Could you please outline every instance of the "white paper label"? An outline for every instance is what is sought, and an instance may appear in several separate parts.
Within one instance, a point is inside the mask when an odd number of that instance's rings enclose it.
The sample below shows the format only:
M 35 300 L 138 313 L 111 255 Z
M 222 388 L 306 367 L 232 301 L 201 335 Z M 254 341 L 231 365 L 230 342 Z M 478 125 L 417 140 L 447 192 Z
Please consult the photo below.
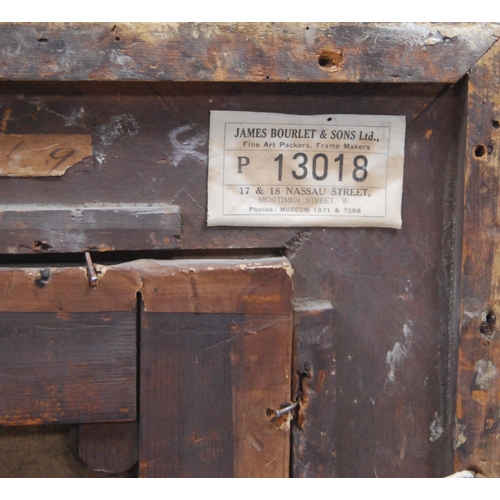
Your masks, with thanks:
M 211 111 L 210 123 L 207 226 L 254 226 L 269 227 L 292 226 L 355 226 L 401 228 L 401 210 L 404 152 L 405 116 L 345 115 L 319 115 L 311 116 L 232 111 Z

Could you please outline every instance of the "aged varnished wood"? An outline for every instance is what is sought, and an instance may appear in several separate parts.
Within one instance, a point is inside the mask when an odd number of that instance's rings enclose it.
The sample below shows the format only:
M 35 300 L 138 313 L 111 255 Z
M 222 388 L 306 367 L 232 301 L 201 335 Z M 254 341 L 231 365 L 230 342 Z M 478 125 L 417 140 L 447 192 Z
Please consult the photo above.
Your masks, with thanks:
M 0 307 L 1 371 L 0 424 L 5 425 L 22 425 L 103 421 L 130 421 L 136 418 L 136 295 L 141 279 L 127 271 L 110 269 L 97 288 L 90 288 L 85 268 L 57 267 L 39 268 L 0 268 L 0 287 L 2 299 Z
M 2 291 L 1 312 L 31 313 L 35 312 L 68 313 L 81 312 L 86 313 L 116 311 L 133 311 L 136 306 L 136 294 L 141 288 L 140 276 L 136 273 L 113 267 L 96 266 L 98 281 L 98 287 L 89 287 L 89 281 L 86 267 L 48 267 L 10 267 L 0 268 L 0 290 Z
M 290 395 L 292 333 L 291 270 L 288 261 L 281 259 L 263 259 L 244 261 L 208 260 L 132 263 L 142 273 L 144 309 L 141 315 L 140 404 L 139 472 L 142 477 L 286 477 L 289 473 L 290 428 L 287 423 L 278 429 L 267 420 L 266 411 L 289 401 Z
M 60 178 L 4 178 L 0 184 L 0 198 L 8 210 L 11 205 L 25 205 L 27 210 L 23 215 L 7 213 L 4 251 L 11 253 L 44 253 L 43 248 L 32 247 L 34 241 L 44 241 L 56 248 L 100 247 L 106 249 L 143 249 L 171 248 L 186 249 L 283 248 L 294 243 L 301 229 L 279 228 L 206 228 L 208 132 L 210 109 L 243 109 L 251 111 L 272 111 L 291 114 L 328 113 L 405 114 L 409 124 L 448 86 L 441 84 L 420 87 L 413 84 L 397 86 L 337 84 L 334 89 L 328 84 L 284 84 L 200 83 L 108 84 L 83 82 L 74 84 L 4 84 L 4 94 L 0 94 L 0 122 L 7 132 L 67 133 L 85 130 L 92 133 L 93 156 L 75 165 Z M 123 219 L 103 206 L 99 225 L 89 226 L 82 218 L 67 216 L 54 234 L 53 226 L 48 224 L 51 217 L 50 205 L 76 206 L 84 211 L 86 205 L 126 204 Z M 149 225 L 161 218 L 161 230 L 142 231 L 126 221 L 130 210 L 142 211 Z M 41 212 L 30 213 L 30 204 L 48 209 L 45 222 L 40 223 Z M 179 207 L 183 227 L 179 235 L 177 213 L 169 214 L 168 204 Z M 150 206 L 164 205 L 165 215 L 148 214 Z M 99 241 L 97 233 L 99 229 L 106 233 Z M 65 244 L 56 243 L 68 234 Z M 129 227 L 132 233 L 126 242 Z
M 303 81 L 442 82 L 454 83 L 485 53 L 499 35 L 498 25 L 482 23 L 476 25 L 395 23 L 391 24 L 327 23 L 59 23 L 2 24 L 0 76 L 13 80 L 132 80 L 153 81 L 157 80 L 198 81 Z
M 170 249 L 178 247 L 182 228 L 180 211 L 177 207 L 158 203 L 149 205 L 108 205 L 104 204 L 79 206 L 49 206 L 17 205 L 0 208 L 0 216 L 3 224 L 0 230 L 0 253 L 59 253 L 92 251 L 147 250 Z
M 332 304 L 336 312 L 317 345 L 310 338 L 322 325 L 314 322 L 311 332 L 297 328 L 295 378 L 312 397 L 301 415 L 311 419 L 295 431 L 292 474 L 303 476 L 441 476 L 467 466 L 491 476 L 498 475 L 496 320 L 497 296 L 496 243 L 498 174 L 496 136 L 498 130 L 496 78 L 499 27 L 493 24 L 441 25 L 258 24 L 254 25 L 44 25 L 2 25 L 0 72 L 0 129 L 2 133 L 92 133 L 93 156 L 73 166 L 59 179 L 1 179 L 1 203 L 9 204 L 164 203 L 179 206 L 183 225 L 177 248 L 181 251 L 264 251 L 287 254 L 294 269 L 294 297 L 303 303 Z M 206 228 L 206 177 L 208 118 L 211 108 L 300 113 L 406 114 L 407 126 L 402 230 L 297 228 L 285 229 Z M 177 284 L 192 297 L 177 314 L 214 313 L 213 304 L 204 311 L 196 294 L 205 287 L 192 271 Z M 144 287 L 151 290 L 150 307 L 155 307 L 155 293 L 162 304 L 176 299 L 170 292 L 154 292 L 156 278 L 146 278 Z M 142 288 L 135 270 L 126 280 L 135 292 Z M 6 296 L 11 304 L 24 302 L 22 294 Z M 239 300 L 237 315 L 246 314 L 247 301 Z M 297 325 L 305 324 L 310 311 L 301 311 Z M 158 314 L 145 303 L 144 318 Z M 25 284 L 33 300 L 32 277 Z M 333 327 L 334 351 L 327 333 Z M 164 332 L 163 320 L 158 319 L 157 329 Z M 148 250 L 153 240 L 144 238 Z M 39 255 L 39 247 L 28 251 Z
M 136 418 L 136 334 L 135 313 L 116 312 L 102 313 L 10 313 L 0 312 L 0 340 L 2 347 L 0 351 L 0 425 L 24 425 L 110 421 L 130 421 Z
M 468 101 L 468 118 L 464 125 L 464 224 L 461 291 L 462 295 L 459 314 L 460 322 L 458 328 L 460 335 L 458 386 L 454 443 L 456 469 L 470 468 L 488 477 L 500 477 L 499 413 L 498 404 L 500 393 L 499 377 L 500 353 L 498 330 L 500 309 L 499 266 L 499 152 L 499 127 L 500 105 L 499 80 L 496 68 L 500 62 L 500 48 L 497 43 L 493 49 L 474 66 L 470 73 Z

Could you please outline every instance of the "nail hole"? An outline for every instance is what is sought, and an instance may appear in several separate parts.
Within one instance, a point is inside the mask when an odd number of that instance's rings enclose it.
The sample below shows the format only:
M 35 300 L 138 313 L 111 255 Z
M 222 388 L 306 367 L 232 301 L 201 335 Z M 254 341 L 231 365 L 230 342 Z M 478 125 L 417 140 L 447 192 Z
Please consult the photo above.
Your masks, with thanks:
M 35 281 L 34 283 L 37 288 L 44 288 L 47 283 L 49 282 L 50 278 L 50 268 L 46 268 L 42 270 L 41 270 L 39 274 L 39 276 Z
M 121 40 L 120 37 L 117 36 L 113 39 L 117 42 L 119 42 Z
M 318 63 L 321 67 L 326 68 L 328 68 L 334 66 L 335 64 L 333 60 L 333 59 L 326 55 L 323 55 L 318 58 Z
M 495 128 L 500 128 L 500 122 L 497 120 L 493 120 L 492 122 L 492 126 Z
M 323 69 L 327 71 L 334 71 L 340 69 L 343 63 L 343 56 L 341 51 L 337 50 L 324 50 L 319 53 L 317 61 L 319 66 Z
M 35 240 L 33 243 L 32 250 L 37 251 L 48 251 L 52 249 L 53 247 L 49 243 L 45 241 Z
M 48 43 L 48 39 L 46 38 L 40 38 L 39 37 L 38 42 L 42 44 L 46 44 Z
M 494 332 L 496 323 L 496 313 L 491 309 L 489 309 L 483 313 L 483 320 L 480 326 L 480 332 L 484 335 L 488 336 L 492 336 Z
M 474 150 L 474 155 L 478 158 L 483 157 L 487 152 L 487 147 L 482 144 L 480 144 L 476 146 Z
M 270 408 L 266 409 L 266 417 L 269 421 L 270 423 L 274 423 L 275 419 L 275 414 L 274 409 Z
M 266 417 L 269 422 L 275 427 L 281 430 L 288 430 L 290 427 L 290 423 L 293 418 L 293 413 L 291 412 L 286 413 L 279 417 L 276 417 L 275 410 L 272 408 L 268 408 L 266 411 Z

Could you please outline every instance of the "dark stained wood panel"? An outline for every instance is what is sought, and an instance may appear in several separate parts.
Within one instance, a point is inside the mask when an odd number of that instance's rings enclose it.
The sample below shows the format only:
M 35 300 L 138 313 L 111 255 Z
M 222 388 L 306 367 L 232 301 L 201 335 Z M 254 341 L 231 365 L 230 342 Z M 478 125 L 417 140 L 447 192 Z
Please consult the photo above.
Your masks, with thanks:
M 0 127 L 7 134 L 92 133 L 93 156 L 76 164 L 60 178 L 2 178 L 0 184 L 0 197 L 3 205 L 34 205 L 48 209 L 46 220 L 50 218 L 50 206 L 55 204 L 83 209 L 85 205 L 130 204 L 137 206 L 168 204 L 178 206 L 182 214 L 182 233 L 177 247 L 181 249 L 287 248 L 295 246 L 301 228 L 208 228 L 206 224 L 208 131 L 210 110 L 238 110 L 304 114 L 351 113 L 405 115 L 409 124 L 447 87 L 443 83 L 426 85 L 404 84 L 400 85 L 312 84 L 205 83 L 201 82 L 176 83 L 160 82 L 147 84 L 115 82 L 94 83 L 84 82 L 39 84 L 3 82 L 0 88 Z M 33 243 L 42 232 L 51 235 L 52 226 L 39 223 L 40 215 L 22 221 L 27 227 L 13 227 L 4 221 L 8 237 L 12 239 L 11 230 L 23 238 L 22 247 L 16 248 L 17 240 L 9 246 L 9 252 L 31 252 Z M 151 237 L 144 231 L 128 241 L 130 247 L 151 247 Z M 161 231 L 155 248 L 170 248 L 175 239 L 163 246 Z M 115 247 L 127 243 L 125 234 L 121 233 Z M 150 221 L 156 224 L 156 217 L 151 216 Z M 39 225 L 39 231 L 29 231 Z M 70 231 L 78 231 L 72 224 Z M 157 223 L 163 228 L 164 220 Z M 82 236 L 83 246 L 88 244 Z
M 182 227 L 179 207 L 158 204 L 154 206 L 140 205 L 123 206 L 117 205 L 113 206 L 53 207 L 44 205 L 43 207 L 23 206 L 0 207 L 0 253 L 44 253 L 98 251 L 145 250 L 171 249 L 179 246 Z
M 366 81 L 401 82 L 423 81 L 456 82 L 483 55 L 498 37 L 499 28 L 493 24 L 425 24 L 403 23 L 383 24 L 367 23 L 134 23 L 2 23 L 1 28 L 0 50 L 1 54 L 0 78 L 12 80 L 153 80 L 202 81 L 344 81 L 359 82 Z
M 234 459 L 231 360 L 231 337 L 230 326 L 242 320 L 236 315 L 150 314 L 143 316 L 141 340 L 141 367 L 140 454 L 140 477 L 232 477 L 234 473 Z
M 139 261 L 133 264 L 138 270 L 142 268 L 144 309 L 141 316 L 140 365 L 140 475 L 146 477 L 287 477 L 289 473 L 290 428 L 288 423 L 277 429 L 267 418 L 267 410 L 287 403 L 291 397 L 292 341 L 291 270 L 286 260 L 277 258 L 256 260 Z M 165 290 L 174 290 L 175 294 L 165 294 Z M 184 290 L 184 281 L 191 285 Z
M 130 469 L 138 462 L 138 426 L 137 422 L 110 422 L 112 423 L 86 424 L 82 424 L 78 426 L 77 440 L 78 442 L 78 456 L 86 465 L 92 471 L 96 471 L 110 473 L 121 473 Z
M 0 425 L 24 425 L 134 420 L 136 415 L 136 313 L 36 313 L 22 314 L 1 312 L 0 317 L 0 366 Z
M 361 228 L 325 230 L 321 229 L 305 230 L 296 250 L 287 254 L 294 269 L 294 289 L 296 297 L 330 301 L 335 309 L 336 397 L 335 409 L 325 393 L 318 393 L 316 404 L 328 406 L 334 414 L 334 426 L 325 421 L 323 445 L 336 453 L 336 470 L 339 477 L 371 477 L 444 476 L 452 472 L 453 419 L 449 405 L 454 398 L 453 375 L 456 353 L 453 347 L 452 318 L 456 301 L 453 282 L 456 263 L 454 249 L 460 234 L 460 203 L 456 203 L 457 169 L 464 86 L 459 85 L 439 97 L 407 127 L 402 213 L 404 226 L 399 230 Z
M 291 336 L 291 316 L 262 316 L 230 314 L 143 313 L 141 338 L 140 468 L 140 477 L 288 477 L 290 426 L 278 429 L 267 420 L 266 411 L 290 400 Z

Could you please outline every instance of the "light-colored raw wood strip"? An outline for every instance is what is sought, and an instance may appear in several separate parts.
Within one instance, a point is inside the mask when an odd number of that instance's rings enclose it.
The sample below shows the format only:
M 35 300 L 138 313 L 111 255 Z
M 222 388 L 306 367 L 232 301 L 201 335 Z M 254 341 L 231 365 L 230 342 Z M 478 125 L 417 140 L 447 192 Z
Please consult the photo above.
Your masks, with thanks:
M 66 170 L 87 157 L 92 156 L 92 144 L 91 135 L 86 134 L 0 134 L 0 176 L 15 177 L 43 177 L 62 176 Z

